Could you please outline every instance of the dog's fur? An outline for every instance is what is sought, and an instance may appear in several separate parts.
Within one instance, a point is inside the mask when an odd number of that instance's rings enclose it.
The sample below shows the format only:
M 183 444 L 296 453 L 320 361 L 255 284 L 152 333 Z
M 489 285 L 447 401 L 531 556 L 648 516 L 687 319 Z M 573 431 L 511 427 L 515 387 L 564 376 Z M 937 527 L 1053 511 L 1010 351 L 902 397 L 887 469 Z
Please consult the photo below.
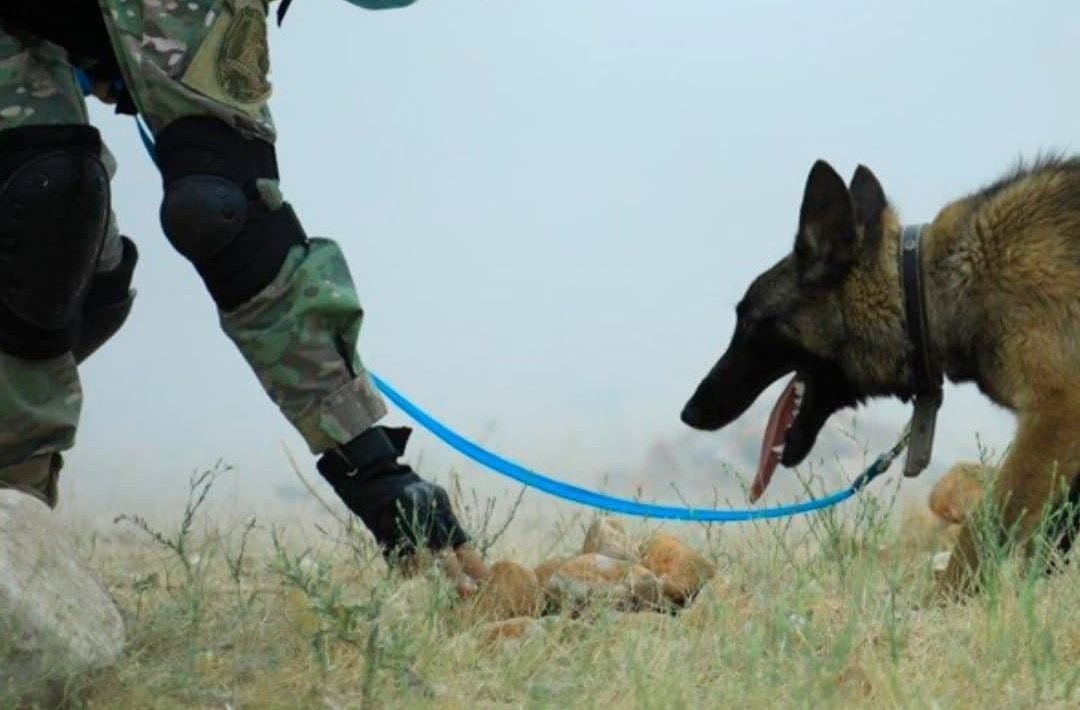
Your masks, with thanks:
M 1045 508 L 1064 499 L 1062 480 L 1078 480 L 1072 491 L 1080 491 L 1080 281 L 1080 159 L 1049 158 L 1019 169 L 989 186 L 944 207 L 924 232 L 922 262 L 931 355 L 952 382 L 974 381 L 987 398 L 1017 414 L 1015 439 L 997 477 L 993 497 L 1002 512 L 1004 527 L 1029 541 Z M 827 162 L 817 161 L 808 178 L 793 252 L 755 280 L 738 306 L 736 331 L 726 353 L 701 383 L 682 414 L 684 422 L 699 429 L 718 429 L 740 416 L 767 385 L 793 370 L 807 383 L 802 410 L 788 434 L 782 464 L 792 467 L 804 459 L 829 414 L 876 396 L 912 397 L 911 345 L 907 334 L 898 261 L 899 220 L 874 174 L 860 165 L 848 187 Z M 974 531 L 968 526 L 962 531 L 941 588 L 951 596 L 977 588 L 978 552 Z

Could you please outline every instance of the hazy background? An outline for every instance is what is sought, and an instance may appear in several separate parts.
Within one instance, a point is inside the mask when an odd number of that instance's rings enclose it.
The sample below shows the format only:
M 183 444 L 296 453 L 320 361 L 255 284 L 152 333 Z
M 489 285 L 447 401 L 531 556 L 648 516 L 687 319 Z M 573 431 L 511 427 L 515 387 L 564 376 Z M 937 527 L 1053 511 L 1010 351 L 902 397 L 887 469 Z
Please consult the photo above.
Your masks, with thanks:
M 376 13 L 328 0 L 300 0 L 270 39 L 283 187 L 310 234 L 335 237 L 345 247 L 367 314 L 360 346 L 367 363 L 440 417 L 517 459 L 581 483 L 620 470 L 663 487 L 685 475 L 656 456 L 657 446 L 692 451 L 707 471 L 709 455 L 743 460 L 756 447 L 775 389 L 732 437 L 692 435 L 677 421 L 682 404 L 729 339 L 735 303 L 753 276 L 790 249 L 805 172 L 821 156 L 848 176 L 859 161 L 873 167 L 906 220 L 927 221 L 944 202 L 990 181 L 1022 155 L 1052 148 L 1071 150 L 1080 134 L 1080 7 L 1074 2 L 640 2 L 636 0 L 422 0 L 409 9 Z M 283 442 L 309 467 L 313 461 L 218 327 L 214 309 L 193 269 L 166 244 L 157 221 L 161 187 L 129 121 L 97 106 L 91 112 L 121 164 L 113 192 L 123 228 L 142 248 L 136 307 L 125 330 L 86 365 L 84 424 L 63 481 L 69 501 L 109 512 L 134 500 L 170 499 L 183 493 L 187 474 L 220 458 L 237 466 L 233 493 L 256 504 L 296 483 L 281 449 Z M 974 456 L 977 430 L 992 446 L 1007 444 L 1012 420 L 967 387 L 947 391 L 932 475 L 955 456 Z M 467 483 L 500 490 L 506 485 L 422 436 L 415 447 L 427 474 L 463 468 Z M 908 414 L 898 404 L 880 403 L 866 411 L 873 446 L 886 445 Z M 608 487 L 629 495 L 631 482 L 615 476 Z

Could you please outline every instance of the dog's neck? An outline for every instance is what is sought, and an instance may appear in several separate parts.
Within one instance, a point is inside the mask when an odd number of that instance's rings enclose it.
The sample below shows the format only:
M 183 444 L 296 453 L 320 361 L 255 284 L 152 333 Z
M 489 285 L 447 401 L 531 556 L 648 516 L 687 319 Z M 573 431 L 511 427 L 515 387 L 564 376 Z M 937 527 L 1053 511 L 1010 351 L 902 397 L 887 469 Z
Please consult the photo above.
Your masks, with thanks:
M 975 259 L 968 253 L 958 250 L 959 242 L 953 237 L 959 227 L 952 210 L 945 210 L 927 227 L 922 236 L 921 257 L 927 341 L 930 356 L 947 378 L 956 383 L 979 381 L 979 333 L 971 325 L 978 320 L 970 317 L 970 310 L 976 306 L 970 289 L 976 278 Z M 963 265 L 968 278 L 957 279 L 952 276 L 958 265 Z

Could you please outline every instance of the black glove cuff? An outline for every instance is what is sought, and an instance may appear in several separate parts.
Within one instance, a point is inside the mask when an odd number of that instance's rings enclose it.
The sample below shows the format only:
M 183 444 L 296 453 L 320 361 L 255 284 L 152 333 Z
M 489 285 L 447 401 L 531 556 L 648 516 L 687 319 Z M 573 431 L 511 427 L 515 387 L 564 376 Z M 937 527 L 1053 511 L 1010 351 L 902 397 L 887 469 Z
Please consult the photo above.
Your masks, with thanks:
M 384 469 L 395 464 L 397 459 L 404 454 L 412 430 L 406 427 L 392 428 L 377 426 L 365 431 L 345 444 L 326 452 L 317 462 L 317 469 L 330 483 L 335 484 L 347 478 L 355 478 L 359 476 L 363 479 L 374 477 L 382 473 Z

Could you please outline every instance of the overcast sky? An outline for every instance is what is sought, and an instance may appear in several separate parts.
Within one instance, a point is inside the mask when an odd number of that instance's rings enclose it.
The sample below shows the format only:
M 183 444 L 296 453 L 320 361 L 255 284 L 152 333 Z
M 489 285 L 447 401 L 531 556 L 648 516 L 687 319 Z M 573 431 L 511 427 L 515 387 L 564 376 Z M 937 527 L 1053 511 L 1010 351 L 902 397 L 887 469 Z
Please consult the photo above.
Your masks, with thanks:
M 942 204 L 996 177 L 1019 157 L 1047 149 L 1072 150 L 1080 136 L 1080 5 L 1074 2 L 641 2 L 637 0 L 421 0 L 409 9 L 373 13 L 333 0 L 300 0 L 270 39 L 283 188 L 311 235 L 332 236 L 345 247 L 367 313 L 360 348 L 368 364 L 448 422 L 529 464 L 584 482 L 609 464 L 634 465 L 655 438 L 678 435 L 680 407 L 730 338 L 735 303 L 753 277 L 790 249 L 806 171 L 821 156 L 847 176 L 860 161 L 872 167 L 907 221 L 929 220 Z M 218 327 L 213 305 L 191 267 L 166 244 L 157 219 L 161 187 L 128 119 L 94 107 L 91 113 L 121 163 L 113 194 L 122 227 L 141 247 L 136 308 L 125 330 L 86 365 L 84 425 L 64 476 L 66 488 L 83 500 L 182 492 L 187 473 L 221 457 L 238 467 L 237 490 L 254 498 L 291 479 L 282 441 L 310 466 L 306 450 Z M 935 467 L 975 453 L 975 431 L 998 446 L 1008 443 L 1012 420 L 967 387 L 947 391 Z M 438 474 L 461 461 L 423 437 L 424 470 Z M 866 414 L 898 428 L 907 412 L 895 404 L 880 404 Z M 489 474 L 469 470 L 475 483 Z

